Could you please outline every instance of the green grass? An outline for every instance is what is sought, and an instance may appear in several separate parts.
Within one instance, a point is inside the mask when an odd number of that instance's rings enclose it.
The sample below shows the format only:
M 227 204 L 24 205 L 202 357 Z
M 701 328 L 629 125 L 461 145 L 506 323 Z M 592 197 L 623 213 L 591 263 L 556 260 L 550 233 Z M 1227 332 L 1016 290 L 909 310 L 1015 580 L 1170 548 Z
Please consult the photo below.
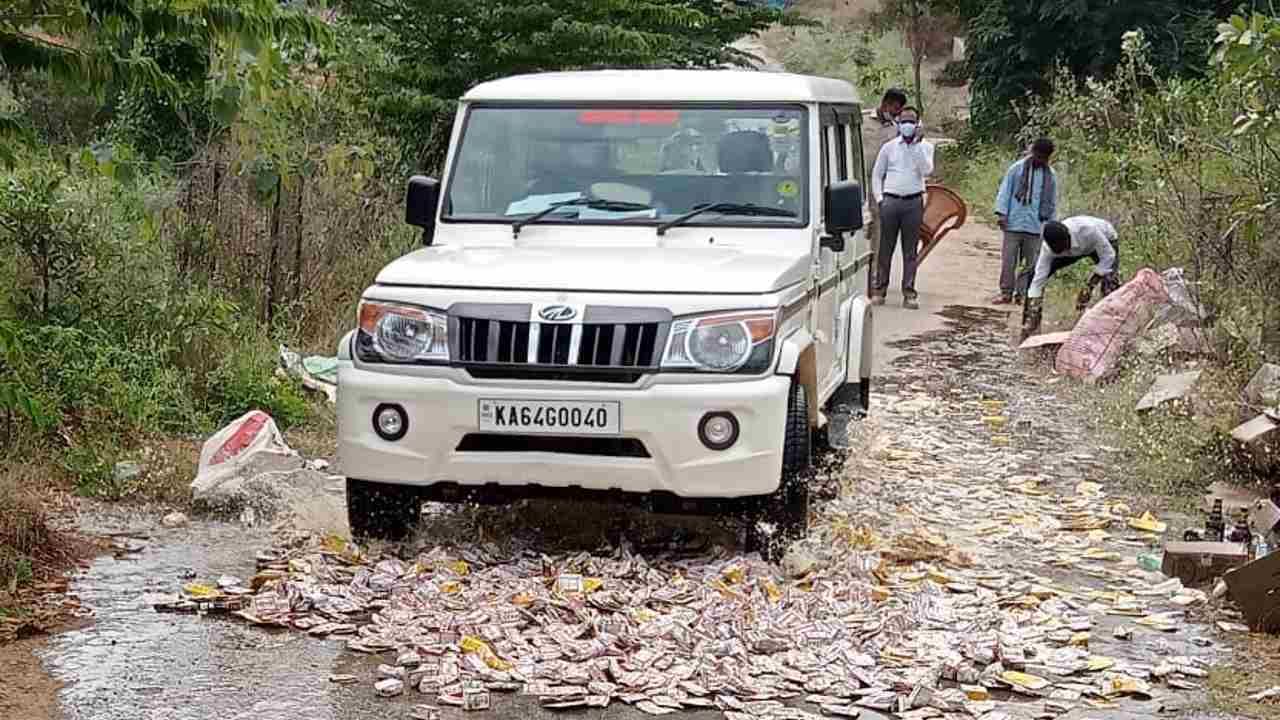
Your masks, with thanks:
M 1252 720 L 1274 720 L 1280 713 L 1280 704 L 1273 699 L 1268 705 L 1249 700 L 1248 696 L 1270 688 L 1280 686 L 1280 638 L 1263 634 L 1253 634 L 1231 640 L 1230 644 L 1235 646 L 1236 656 L 1249 660 L 1212 668 L 1206 683 L 1211 706 L 1221 712 Z

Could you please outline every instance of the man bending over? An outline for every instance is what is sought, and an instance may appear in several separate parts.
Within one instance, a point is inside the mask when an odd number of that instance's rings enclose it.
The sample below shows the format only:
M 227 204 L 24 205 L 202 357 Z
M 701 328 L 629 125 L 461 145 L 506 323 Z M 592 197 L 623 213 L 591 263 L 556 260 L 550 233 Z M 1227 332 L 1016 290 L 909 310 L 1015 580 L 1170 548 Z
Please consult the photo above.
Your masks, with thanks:
M 1060 270 L 1071 265 L 1085 257 L 1091 258 L 1096 265 L 1086 285 L 1077 296 L 1077 311 L 1083 311 L 1091 300 L 1094 288 L 1101 284 L 1101 296 L 1105 297 L 1119 287 L 1118 258 L 1118 235 L 1113 225 L 1107 221 L 1096 217 L 1080 215 L 1068 218 L 1061 222 L 1047 222 L 1042 231 L 1044 246 L 1040 248 L 1032 280 L 1029 284 L 1023 318 L 1023 340 L 1039 331 L 1042 315 L 1043 290 L 1051 277 Z

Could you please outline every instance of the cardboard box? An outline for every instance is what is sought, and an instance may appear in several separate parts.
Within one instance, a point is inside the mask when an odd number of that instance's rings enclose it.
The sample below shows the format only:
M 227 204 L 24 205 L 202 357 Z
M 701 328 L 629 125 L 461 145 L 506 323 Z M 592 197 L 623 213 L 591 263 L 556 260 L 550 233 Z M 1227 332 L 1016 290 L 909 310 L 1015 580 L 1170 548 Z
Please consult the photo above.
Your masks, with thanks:
M 1230 570 L 1239 567 L 1248 561 L 1248 554 L 1243 544 L 1226 542 L 1170 542 L 1165 545 L 1162 572 L 1167 576 L 1180 578 L 1184 585 L 1191 586 L 1209 582 Z
M 1247 623 L 1256 630 L 1271 632 L 1280 632 L 1280 552 L 1274 552 L 1227 573 L 1224 577 L 1231 595 L 1241 610 Z

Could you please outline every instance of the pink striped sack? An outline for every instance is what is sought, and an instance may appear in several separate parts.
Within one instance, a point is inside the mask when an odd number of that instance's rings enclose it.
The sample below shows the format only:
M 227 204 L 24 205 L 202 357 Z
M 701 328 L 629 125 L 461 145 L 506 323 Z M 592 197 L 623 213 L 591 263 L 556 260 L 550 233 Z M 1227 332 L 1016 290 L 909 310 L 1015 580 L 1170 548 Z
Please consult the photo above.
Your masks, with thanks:
M 1101 381 L 1116 371 L 1121 355 L 1148 323 L 1160 306 L 1171 302 L 1163 278 L 1152 270 L 1144 268 L 1137 273 L 1133 279 L 1086 311 L 1075 326 L 1069 338 L 1057 353 L 1055 367 L 1058 372 L 1091 383 Z

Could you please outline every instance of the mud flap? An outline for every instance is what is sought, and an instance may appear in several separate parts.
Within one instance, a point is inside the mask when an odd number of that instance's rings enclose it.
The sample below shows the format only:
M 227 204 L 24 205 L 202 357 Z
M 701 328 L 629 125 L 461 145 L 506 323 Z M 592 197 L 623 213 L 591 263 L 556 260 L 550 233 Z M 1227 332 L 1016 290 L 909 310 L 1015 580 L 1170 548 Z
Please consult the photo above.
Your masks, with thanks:
M 828 401 L 825 412 L 828 420 L 827 431 L 827 444 L 834 449 L 847 449 L 849 445 L 849 429 L 851 424 L 866 417 L 870 407 L 870 380 L 874 342 L 872 308 L 865 297 L 857 297 L 851 303 L 847 317 L 848 331 L 845 336 L 847 344 L 845 355 L 846 367 L 846 382 L 839 387 Z
M 828 446 L 837 449 L 846 449 L 850 446 L 849 439 L 849 429 L 852 424 L 866 417 L 869 411 L 870 389 L 870 378 L 864 378 L 857 383 L 846 383 L 837 390 L 830 399 L 826 414 L 828 422 L 826 429 Z

